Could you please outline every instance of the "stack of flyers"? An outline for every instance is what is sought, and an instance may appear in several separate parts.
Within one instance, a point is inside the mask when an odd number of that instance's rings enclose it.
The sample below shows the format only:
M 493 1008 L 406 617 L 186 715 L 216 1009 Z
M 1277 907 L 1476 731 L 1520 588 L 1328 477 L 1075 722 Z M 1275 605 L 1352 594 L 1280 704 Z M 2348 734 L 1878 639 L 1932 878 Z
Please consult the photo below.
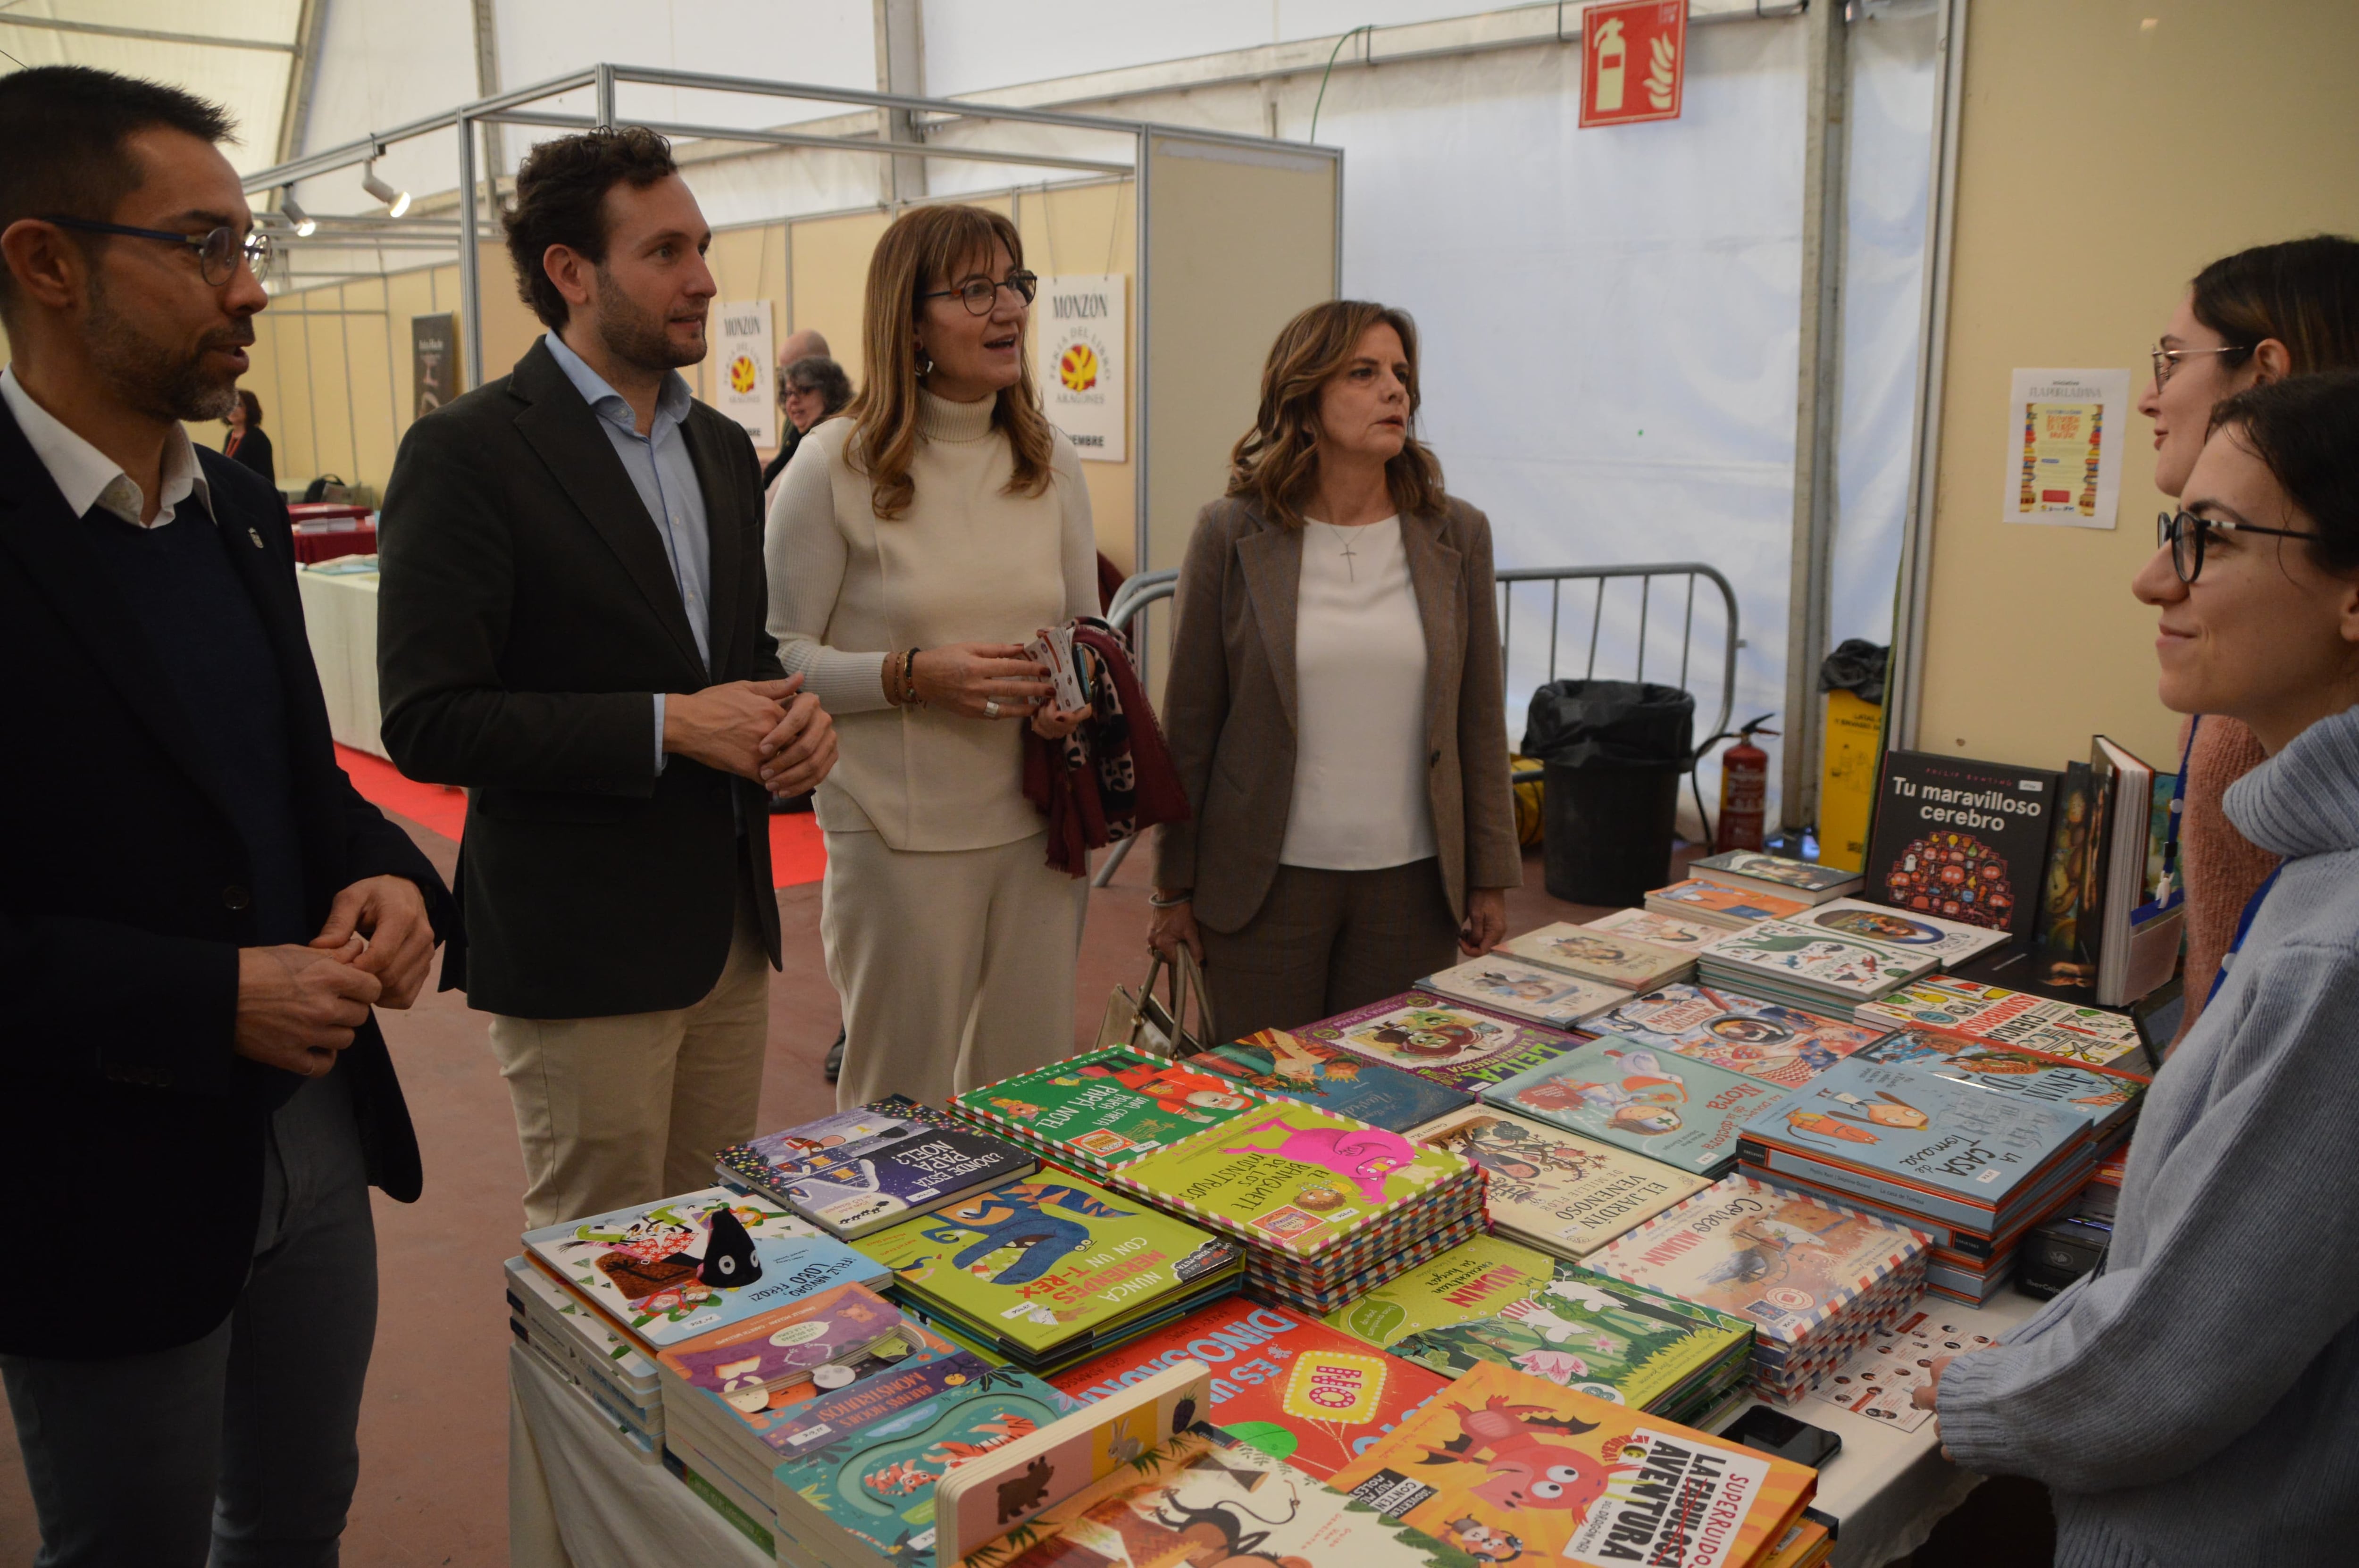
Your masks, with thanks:
M 1726 929 L 1739 929 L 1761 920 L 1785 918 L 1802 913 L 1812 905 L 1797 899 L 1740 890 L 1709 881 L 1687 880 L 1646 893 L 1645 907 L 1649 912 L 1687 922 Z
M 1455 1236 L 1470 1235 L 1483 1225 L 1483 1173 L 1457 1156 L 1412 1143 L 1403 1135 L 1294 1102 L 1267 1100 L 1245 1118 L 1128 1165 L 1110 1176 L 1110 1184 L 1242 1243 L 1249 1287 L 1268 1300 L 1319 1311 L 1346 1292 L 1363 1292 Z
M 1185 1059 L 1189 1067 L 1233 1079 L 1265 1096 L 1294 1100 L 1395 1131 L 1406 1131 L 1433 1119 L 1473 1103 L 1472 1096 L 1354 1054 L 1330 1042 L 1310 1040 L 1283 1030 L 1263 1030 L 1242 1041 L 1218 1045 Z
M 931 1121 L 861 1108 L 724 1148 L 716 1154 L 716 1173 L 791 1208 L 841 1238 L 855 1238 L 1035 1171 L 1038 1161 L 1027 1151 L 970 1128 L 944 1128 Z
M 1090 697 L 1085 673 L 1074 652 L 1074 625 L 1071 622 L 1056 627 L 1042 629 L 1024 649 L 1023 657 L 1047 668 L 1055 687 L 1056 707 L 1069 712 L 1088 705 Z
M 1779 1097 L 1777 1087 L 1703 1062 L 1660 1053 L 1635 1042 L 1608 1035 L 1483 1091 L 1484 1101 L 1499 1109 L 1618 1147 L 1712 1181 L 1734 1166 L 1740 1129 L 1754 1113 Z
M 1577 1259 L 1710 1184 L 1701 1176 L 1679 1171 L 1660 1162 L 1486 1105 L 1444 1117 L 1411 1132 L 1412 1141 L 1455 1153 L 1484 1169 L 1487 1179 L 1486 1206 L 1495 1233 L 1561 1258 Z
M 2149 1082 L 2152 1076 L 2134 1020 L 2125 1013 L 2057 1000 L 1935 974 L 1856 1008 L 1858 1022 L 1886 1030 L 1911 1025 L 1962 1035 L 1975 1041 Z
M 1903 1316 L 1921 1295 L 1930 1238 L 1850 1206 L 1800 1195 L 1742 1175 L 1725 1179 L 1591 1255 L 1584 1264 L 1590 1271 L 1748 1320 L 1756 1326 L 1753 1380 L 1756 1392 L 1771 1402 L 1789 1405 L 1810 1391 L 1880 1329 Z
M 1875 1335 L 1810 1397 L 1884 1423 L 1899 1432 L 1914 1432 L 1933 1417 L 1933 1411 L 1915 1407 L 1912 1392 L 1930 1378 L 1930 1363 L 1937 1358 L 1993 1347 L 1998 1340 L 1946 1318 L 1938 1303 L 1933 1310 L 1912 1313 Z
M 1840 898 L 1791 918 L 1791 924 L 1847 937 L 1875 942 L 1930 957 L 1945 971 L 2006 943 L 2010 935 L 2006 930 L 1966 925 L 1935 916 L 1852 898 Z
M 1722 935 L 1723 927 L 1641 909 L 1623 909 L 1589 923 L 1586 929 L 1642 941 L 1670 950 L 1686 953 L 1691 957 L 1695 951 Z
M 1623 934 L 1595 926 L 1559 923 L 1503 941 L 1495 951 L 1506 957 L 1629 991 L 1643 991 L 1688 978 L 1693 968 L 1698 942 L 1684 942 L 1677 947 L 1660 945 L 1634 933 Z M 1653 922 L 1664 920 L 1637 910 L 1622 913 Z
M 511 1331 L 528 1354 L 547 1370 L 576 1388 L 636 1458 L 650 1465 L 659 1462 L 666 1422 L 657 1365 L 590 1309 L 519 1256 L 504 1263 Z
M 953 1113 L 973 1125 L 1068 1168 L 1103 1178 L 1122 1167 L 1221 1125 L 1265 1103 L 1262 1095 L 1232 1078 L 1208 1074 L 1184 1062 L 1169 1061 L 1117 1045 L 1093 1051 L 957 1095 L 951 1103 Z
M 1698 954 L 1698 974 L 1702 985 L 1725 989 L 1799 1008 L 1845 1014 L 1863 1001 L 1878 998 L 1934 970 L 1936 961 L 1930 955 L 1837 933 L 1795 921 L 1770 920 L 1723 935 Z
M 1479 1094 L 1484 1086 L 1504 1080 L 1572 1049 L 1587 1036 L 1506 1020 L 1454 1003 L 1431 993 L 1412 990 L 1293 1031 L 1312 1041 L 1327 1041 L 1370 1060 L 1407 1070 L 1450 1088 Z
M 1851 1022 L 1749 996 L 1703 986 L 1672 985 L 1639 997 L 1592 1022 L 1594 1033 L 1680 1055 L 1775 1085 L 1794 1087 L 1880 1038 L 1886 1030 L 1872 1024 Z
M 1528 1021 L 1563 1031 L 1575 1030 L 1588 1019 L 1628 999 L 1630 990 L 1575 977 L 1560 969 L 1489 956 L 1440 971 L 1418 982 L 1420 989 L 1507 1018 Z

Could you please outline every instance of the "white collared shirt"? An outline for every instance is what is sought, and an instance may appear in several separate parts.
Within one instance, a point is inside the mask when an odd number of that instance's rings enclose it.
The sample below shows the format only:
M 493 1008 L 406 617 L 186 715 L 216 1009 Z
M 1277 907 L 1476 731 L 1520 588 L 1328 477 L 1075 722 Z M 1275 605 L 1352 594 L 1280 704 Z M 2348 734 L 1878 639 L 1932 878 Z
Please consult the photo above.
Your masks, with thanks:
M 212 511 L 209 489 L 184 427 L 174 423 L 166 438 L 160 474 L 160 503 L 153 524 L 142 524 L 144 495 L 138 484 L 114 461 L 35 402 L 15 375 L 12 364 L 0 373 L 0 396 L 76 517 L 83 516 L 95 505 L 136 526 L 160 527 L 172 522 L 180 504 L 193 493 L 208 516 Z

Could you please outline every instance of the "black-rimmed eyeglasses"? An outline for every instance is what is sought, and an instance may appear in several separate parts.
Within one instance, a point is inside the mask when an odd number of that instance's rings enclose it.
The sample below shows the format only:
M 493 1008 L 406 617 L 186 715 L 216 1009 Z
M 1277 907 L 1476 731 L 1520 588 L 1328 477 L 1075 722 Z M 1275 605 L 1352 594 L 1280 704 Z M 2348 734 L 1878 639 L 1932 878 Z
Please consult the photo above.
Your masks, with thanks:
M 2184 358 L 2200 355 L 2248 352 L 2245 347 L 2234 345 L 2200 349 L 2173 349 L 2157 345 L 2150 351 L 2155 385 L 2158 389 L 2166 384 L 2180 361 Z
M 225 225 L 197 234 L 116 224 L 60 214 L 43 214 L 41 220 L 77 232 L 142 238 L 190 247 L 198 252 L 203 277 L 209 286 L 219 287 L 231 282 L 242 259 L 259 277 L 267 266 L 274 250 L 270 237 L 259 232 L 243 233 Z
M 921 294 L 919 299 L 951 297 L 959 299 L 971 315 L 981 316 L 988 314 L 994 307 L 998 290 L 1006 288 L 1015 293 L 1020 302 L 1028 305 L 1036 297 L 1038 279 L 1033 272 L 1019 269 L 1010 272 L 1005 279 L 996 283 L 981 276 L 972 277 L 951 288 Z
M 2169 546 L 2175 572 L 2183 584 L 2195 583 L 2202 567 L 2207 535 L 2212 532 L 2245 533 L 2301 539 L 2316 539 L 2321 536 L 2315 533 L 2267 527 L 2229 520 L 2199 517 L 2183 511 L 2176 514 L 2165 513 L 2158 514 L 2158 545 Z

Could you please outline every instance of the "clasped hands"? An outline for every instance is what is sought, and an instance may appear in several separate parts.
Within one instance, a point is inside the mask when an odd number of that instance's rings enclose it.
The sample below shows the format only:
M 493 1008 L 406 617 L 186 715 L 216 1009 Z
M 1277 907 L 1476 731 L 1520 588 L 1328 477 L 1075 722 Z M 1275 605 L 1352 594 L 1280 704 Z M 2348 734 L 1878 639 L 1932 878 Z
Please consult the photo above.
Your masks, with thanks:
M 822 709 L 817 697 L 802 690 L 803 676 L 798 675 L 777 680 L 729 682 L 691 694 L 669 694 L 665 699 L 663 750 L 758 783 L 774 796 L 794 795 L 810 790 L 833 768 L 837 756 L 837 738 L 832 718 Z
M 1069 710 L 1050 707 L 1055 688 L 1049 670 L 1027 657 L 1021 644 L 973 643 L 919 650 L 908 669 L 918 699 L 925 704 L 966 717 L 990 719 L 1027 718 L 1034 732 L 1046 740 L 1060 739 L 1093 716 L 1090 705 Z M 900 655 L 890 655 L 883 675 L 887 697 L 897 705 L 904 700 Z
M 240 948 L 233 1044 L 238 1054 L 307 1077 L 332 1070 L 342 1050 L 349 1046 L 372 1005 L 404 1010 L 418 997 L 430 967 L 435 939 L 422 893 L 408 878 L 385 874 L 358 881 L 338 892 L 320 933 L 309 944 Z

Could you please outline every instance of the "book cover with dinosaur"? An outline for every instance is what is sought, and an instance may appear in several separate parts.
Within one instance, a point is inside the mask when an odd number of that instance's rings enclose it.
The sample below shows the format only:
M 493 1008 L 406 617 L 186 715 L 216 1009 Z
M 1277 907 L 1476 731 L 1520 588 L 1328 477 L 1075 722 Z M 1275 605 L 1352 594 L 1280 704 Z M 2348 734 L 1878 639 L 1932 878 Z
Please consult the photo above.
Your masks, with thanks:
M 1560 1256 L 1578 1257 L 1709 1184 L 1703 1178 L 1640 1155 L 1485 1105 L 1445 1117 L 1411 1133 L 1414 1141 L 1455 1153 L 1486 1173 L 1486 1207 L 1497 1229 Z
M 1777 1087 L 1702 1061 L 1659 1052 L 1631 1039 L 1604 1036 L 1502 1084 L 1487 1087 L 1483 1097 L 1488 1105 L 1658 1160 L 1687 1173 L 1714 1176 L 1734 1162 L 1740 1127 L 1758 1109 L 1780 1097 Z
M 1559 922 L 1499 943 L 1496 951 L 1525 962 L 1630 991 L 1646 990 L 1681 976 L 1693 965 L 1697 941 L 1684 941 L 1678 948 L 1658 945 L 1639 935 Z M 1674 924 L 1639 911 L 1625 911 L 1648 921 Z
M 1252 1114 L 1124 1168 L 1116 1182 L 1251 1244 L 1307 1260 L 1400 1215 L 1445 1182 L 1468 1180 L 1471 1169 L 1453 1154 L 1414 1145 L 1403 1135 L 1298 1103 L 1274 1100 L 1258 1103 Z
M 528 1232 L 522 1238 L 528 1258 L 625 1330 L 642 1348 L 660 1349 L 848 1281 L 881 1289 L 890 1272 L 773 1202 L 717 1187 Z
M 1261 1102 L 1261 1096 L 1233 1079 L 1199 1071 L 1187 1063 L 1158 1059 L 1122 1046 L 1088 1053 L 958 1095 L 951 1104 L 959 1114 L 987 1130 L 1068 1163 L 1080 1163 L 1096 1174 L 1121 1167 L 1242 1115 Z
M 1266 1096 L 1292 1100 L 1399 1133 L 1472 1102 L 1473 1097 L 1322 1041 L 1272 1028 L 1186 1058 L 1188 1066 L 1234 1080 Z
M 901 1290 L 990 1344 L 1037 1357 L 1158 1305 L 1188 1290 L 1242 1272 L 1243 1252 L 1235 1244 L 1125 1195 L 1060 1173 L 1002 1186 L 860 1239 L 854 1246 L 888 1269 Z
M 1404 1272 L 1325 1316 L 1328 1325 L 1382 1349 L 1412 1334 L 1487 1316 L 1507 1304 L 1538 1292 L 1553 1278 L 1559 1260 L 1539 1250 L 1497 1236 L 1482 1236 L 1472 1239 Z
M 1442 1086 L 1471 1093 L 1559 1055 L 1586 1036 L 1498 1018 L 1427 992 L 1412 990 L 1293 1031 L 1310 1040 L 1332 1042 L 1359 1055 L 1409 1071 Z
M 1092 1403 L 1188 1360 L 1210 1366 L 1210 1405 L 1200 1418 L 1316 1477 L 1330 1476 L 1366 1442 L 1386 1431 L 1447 1385 L 1447 1377 L 1386 1355 L 1296 1310 L 1233 1297 L 1049 1379 L 1065 1392 Z
M 1676 984 L 1639 996 L 1592 1022 L 1589 1028 L 1601 1037 L 1610 1035 L 1776 1084 L 1795 1087 L 1883 1036 L 1889 1027 L 1866 1022 L 1852 1022 L 1711 986 Z
M 1815 1471 L 1506 1367 L 1486 1362 L 1465 1374 L 1446 1392 L 1338 1474 L 1331 1484 L 1390 1517 L 1500 1564 L 1525 1558 L 1609 1568 L 1633 1563 L 1669 1568 L 1740 1568 L 1778 1538 L 1816 1492 Z

